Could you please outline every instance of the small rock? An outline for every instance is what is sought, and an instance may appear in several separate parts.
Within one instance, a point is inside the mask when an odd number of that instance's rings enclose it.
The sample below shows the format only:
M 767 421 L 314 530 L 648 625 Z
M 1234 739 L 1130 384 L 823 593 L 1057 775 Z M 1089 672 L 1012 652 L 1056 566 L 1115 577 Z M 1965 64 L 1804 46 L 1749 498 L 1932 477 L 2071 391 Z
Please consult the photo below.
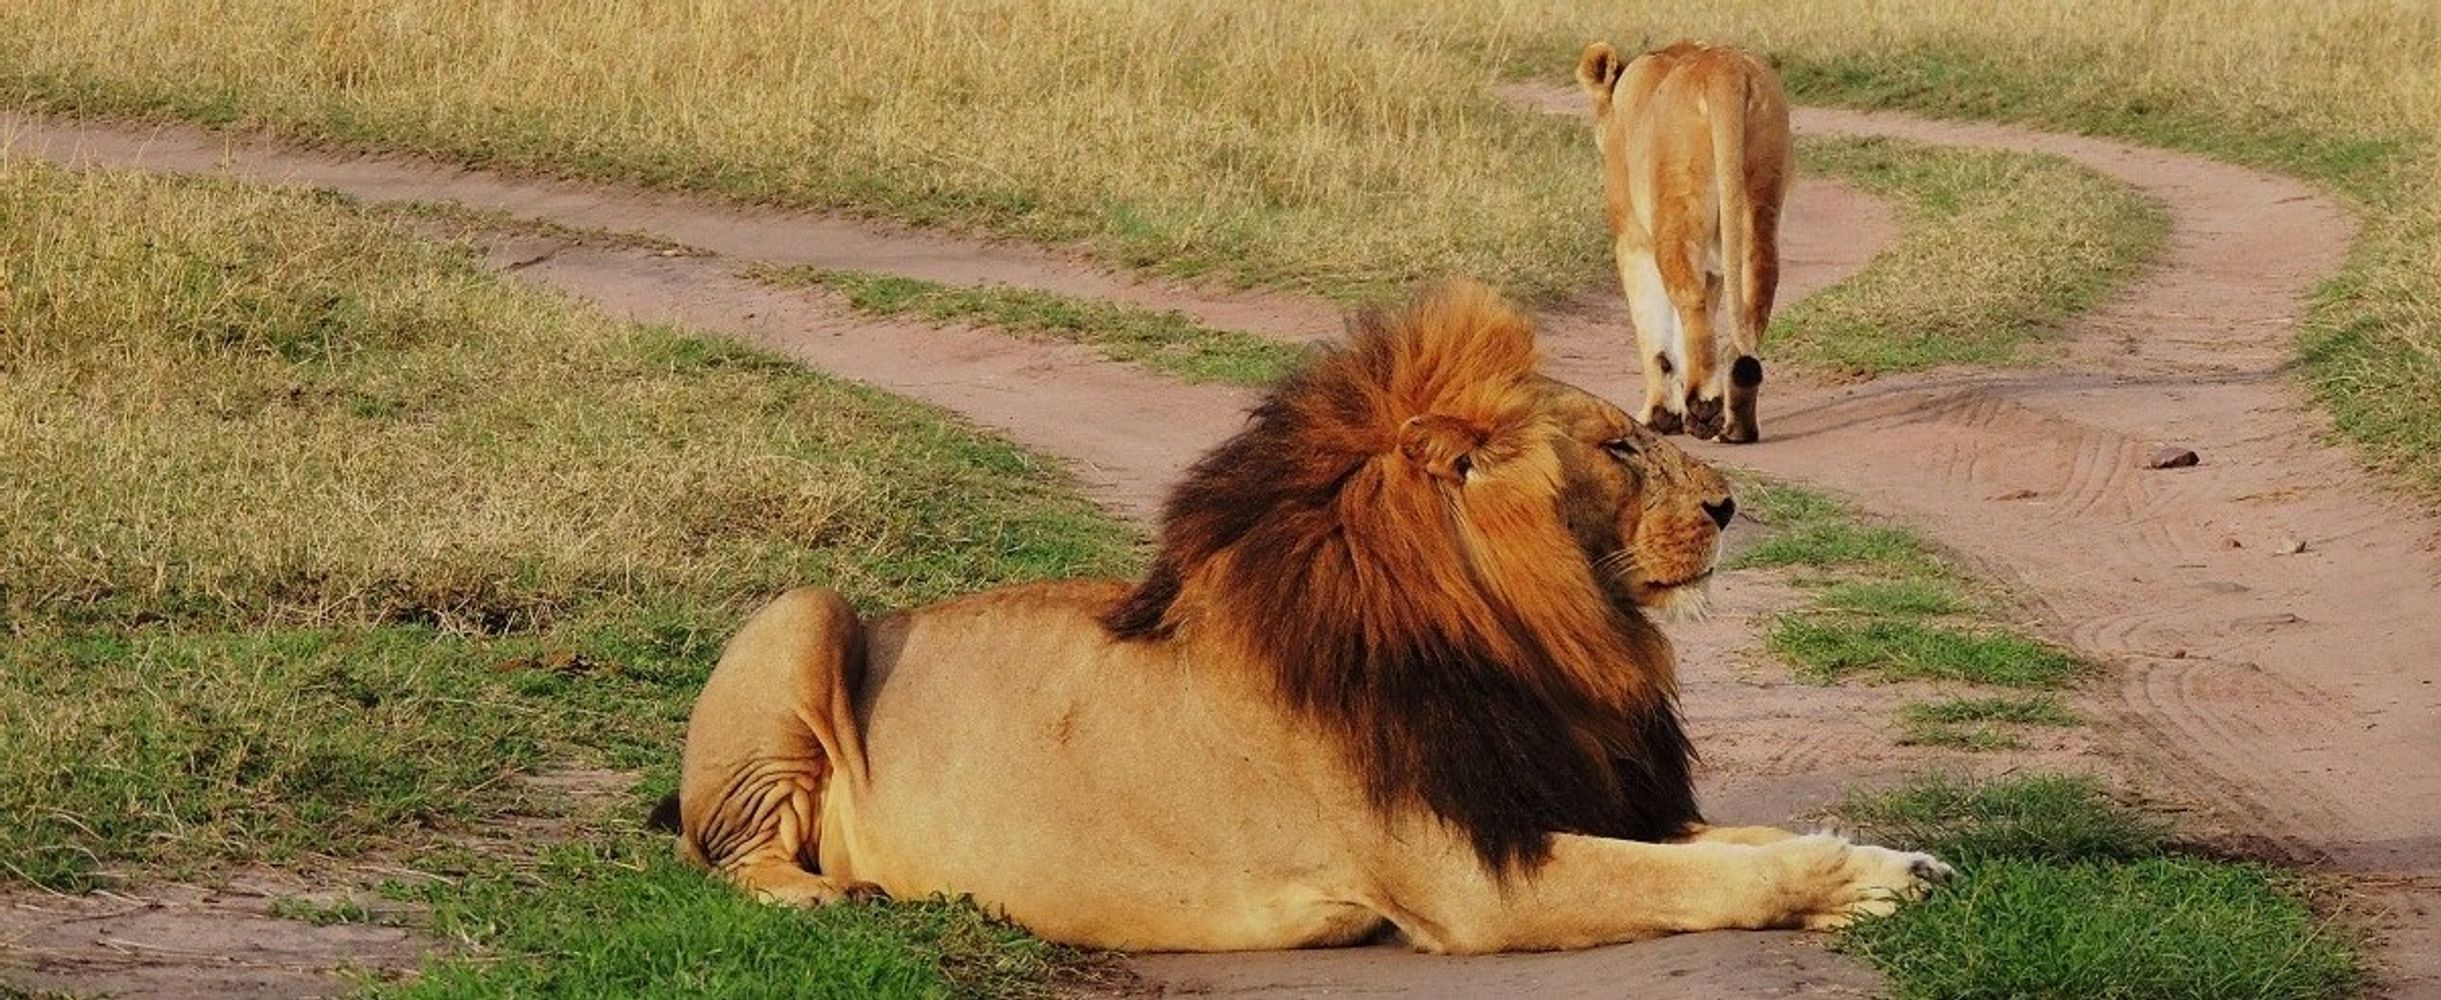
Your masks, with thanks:
M 2275 554 L 2290 555 L 2301 553 L 2306 550 L 2307 544 L 2304 540 L 2292 534 L 2283 534 L 2274 544 Z
M 2031 499 L 2040 495 L 2035 491 L 2030 489 L 2017 489 L 1993 495 L 1987 498 L 1994 501 L 2009 501 Z
M 2164 469 L 2196 466 L 2200 460 L 2198 455 L 2193 449 L 2172 445 L 2157 448 L 2146 460 L 2146 467 L 2153 469 Z
M 2182 660 L 2188 657 L 2188 651 L 2183 648 L 2175 648 L 2169 653 L 2169 658 L 2175 660 Z
M 2243 544 L 2238 538 L 2232 537 L 2226 537 L 2221 541 L 2221 546 L 2226 549 L 2239 549 L 2243 548 Z

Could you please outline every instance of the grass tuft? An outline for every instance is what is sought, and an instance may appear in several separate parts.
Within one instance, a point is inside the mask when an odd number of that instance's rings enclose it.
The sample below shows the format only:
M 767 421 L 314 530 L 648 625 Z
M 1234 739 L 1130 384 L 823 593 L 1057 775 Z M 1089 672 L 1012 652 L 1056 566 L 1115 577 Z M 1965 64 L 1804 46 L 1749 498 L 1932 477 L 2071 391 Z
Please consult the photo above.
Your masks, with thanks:
M 1974 604 L 1953 585 L 1945 581 L 1918 578 L 1853 581 L 1834 584 L 1824 589 L 1815 603 L 1825 610 L 1867 615 L 1922 617 L 1956 615 L 1972 610 Z
M 2078 718 L 2052 696 L 2018 697 L 1997 696 L 1978 698 L 1955 698 L 1929 703 L 1913 703 L 1902 710 L 1905 718 L 1939 723 L 1998 722 L 2027 725 L 2070 726 L 2078 724 Z
M 1727 560 L 1729 569 L 1796 567 L 1819 569 L 1873 570 L 1912 577 L 1906 583 L 1939 586 L 1943 574 L 1929 544 L 1906 528 L 1865 522 L 1851 506 L 1823 493 L 1787 484 L 1751 480 L 1741 483 L 1737 492 L 1741 511 L 1766 528 L 1765 537 Z
M 1926 624 L 1904 619 L 1785 616 L 1775 620 L 1766 638 L 1766 648 L 1826 681 L 1865 673 L 1881 680 L 1944 680 L 2023 688 L 2061 687 L 2077 678 L 2086 668 L 2074 657 L 2033 639 L 2005 633 Z
M 963 287 L 881 274 L 811 268 L 758 266 L 749 270 L 749 277 L 782 287 L 820 287 L 842 294 L 852 308 L 874 316 L 916 316 L 935 322 L 968 322 L 991 326 L 1017 335 L 1084 344 L 1113 361 L 1139 365 L 1152 371 L 1196 383 L 1214 382 L 1252 386 L 1267 385 L 1289 372 L 1306 356 L 1303 348 L 1252 334 L 1210 328 L 1179 312 L 1147 310 L 1037 290 L 1001 286 Z
M 2078 725 L 2080 720 L 2052 696 L 1951 698 L 1936 702 L 1916 702 L 1903 706 L 1899 716 L 1902 745 L 1945 746 L 1975 751 L 2021 748 L 2024 742 L 2015 729 L 2028 726 L 2063 727 Z

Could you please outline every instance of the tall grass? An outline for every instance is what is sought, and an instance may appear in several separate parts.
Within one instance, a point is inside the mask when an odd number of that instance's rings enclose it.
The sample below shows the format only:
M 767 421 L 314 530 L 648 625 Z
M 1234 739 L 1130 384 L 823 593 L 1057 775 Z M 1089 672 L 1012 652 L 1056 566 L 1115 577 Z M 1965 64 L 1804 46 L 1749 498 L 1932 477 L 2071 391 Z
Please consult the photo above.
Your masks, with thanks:
M 878 214 L 1078 244 L 1121 264 L 1357 296 L 1435 273 L 1474 273 L 1530 295 L 1582 288 L 1604 277 L 1589 147 L 1578 126 L 1503 109 L 1481 87 L 1496 72 L 1558 78 L 1587 39 L 1642 43 L 1692 34 L 1770 50 L 1800 99 L 2025 120 L 2173 145 L 2316 177 L 2356 198 L 2369 225 L 2349 270 L 2312 311 L 2305 346 L 2309 376 L 2353 441 L 2441 498 L 2441 275 L 2441 53 L 2441 7 L 2419 0 L 2305 4 L 2271 1 L 2084 0 L 1963 5 L 1914 0 L 1732 1 L 1694 5 L 1646 0 L 1363 0 L 1325 5 L 1188 3 L 1181 0 L 696 0 L 683 4 L 519 3 L 506 0 L 20 0 L 0 5 L 0 101 L 69 111 L 141 114 L 270 127 L 296 137 L 406 148 L 475 162 L 724 192 L 734 197 Z
M 716 190 L 743 198 L 974 225 L 1033 238 L 1082 242 L 1115 261 L 1170 272 L 1358 293 L 1445 271 L 1508 275 L 1549 290 L 1601 274 L 1588 144 L 1566 125 L 1512 112 L 1476 86 L 1483 57 L 1506 46 L 1419 24 L 1365 31 L 1346 12 L 1289 4 L 1203 5 L 1066 0 L 1038 3 L 697 0 L 683 4 L 416 2 L 37 0 L 0 9 L 0 90 L 19 102 L 85 111 L 133 111 L 276 127 L 293 135 L 400 146 L 483 162 Z

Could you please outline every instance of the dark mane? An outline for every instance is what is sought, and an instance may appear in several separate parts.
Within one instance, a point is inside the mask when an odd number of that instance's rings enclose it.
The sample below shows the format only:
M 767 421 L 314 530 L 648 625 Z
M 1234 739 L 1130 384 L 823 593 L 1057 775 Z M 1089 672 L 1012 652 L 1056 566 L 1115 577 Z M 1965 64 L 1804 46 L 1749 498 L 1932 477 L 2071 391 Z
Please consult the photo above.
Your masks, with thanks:
M 1554 831 L 1651 841 L 1677 836 L 1697 820 L 1667 641 L 1639 611 L 1611 598 L 1561 518 L 1557 491 L 1567 478 L 1550 440 L 1529 324 L 1488 290 L 1461 284 L 1426 293 L 1399 310 L 1366 312 L 1352 324 L 1348 344 L 1321 355 L 1258 405 L 1245 430 L 1198 461 L 1166 504 L 1161 552 L 1147 578 L 1103 619 L 1117 637 L 1150 642 L 1183 633 L 1243 650 L 1291 707 L 1343 746 L 1377 810 L 1422 806 L 1463 832 L 1484 863 L 1503 876 L 1546 860 Z M 1515 473 L 1458 501 L 1435 483 L 1401 439 L 1419 416 L 1453 428 Z

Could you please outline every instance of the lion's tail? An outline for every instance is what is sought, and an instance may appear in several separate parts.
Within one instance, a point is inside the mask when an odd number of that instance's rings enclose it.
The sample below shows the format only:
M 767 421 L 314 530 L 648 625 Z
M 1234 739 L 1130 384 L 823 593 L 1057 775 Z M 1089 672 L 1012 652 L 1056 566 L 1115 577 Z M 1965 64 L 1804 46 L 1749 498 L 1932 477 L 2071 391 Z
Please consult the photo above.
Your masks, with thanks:
M 651 811 L 646 820 L 646 828 L 656 832 L 677 834 L 682 831 L 680 796 L 678 792 L 674 790 L 661 799 Z

